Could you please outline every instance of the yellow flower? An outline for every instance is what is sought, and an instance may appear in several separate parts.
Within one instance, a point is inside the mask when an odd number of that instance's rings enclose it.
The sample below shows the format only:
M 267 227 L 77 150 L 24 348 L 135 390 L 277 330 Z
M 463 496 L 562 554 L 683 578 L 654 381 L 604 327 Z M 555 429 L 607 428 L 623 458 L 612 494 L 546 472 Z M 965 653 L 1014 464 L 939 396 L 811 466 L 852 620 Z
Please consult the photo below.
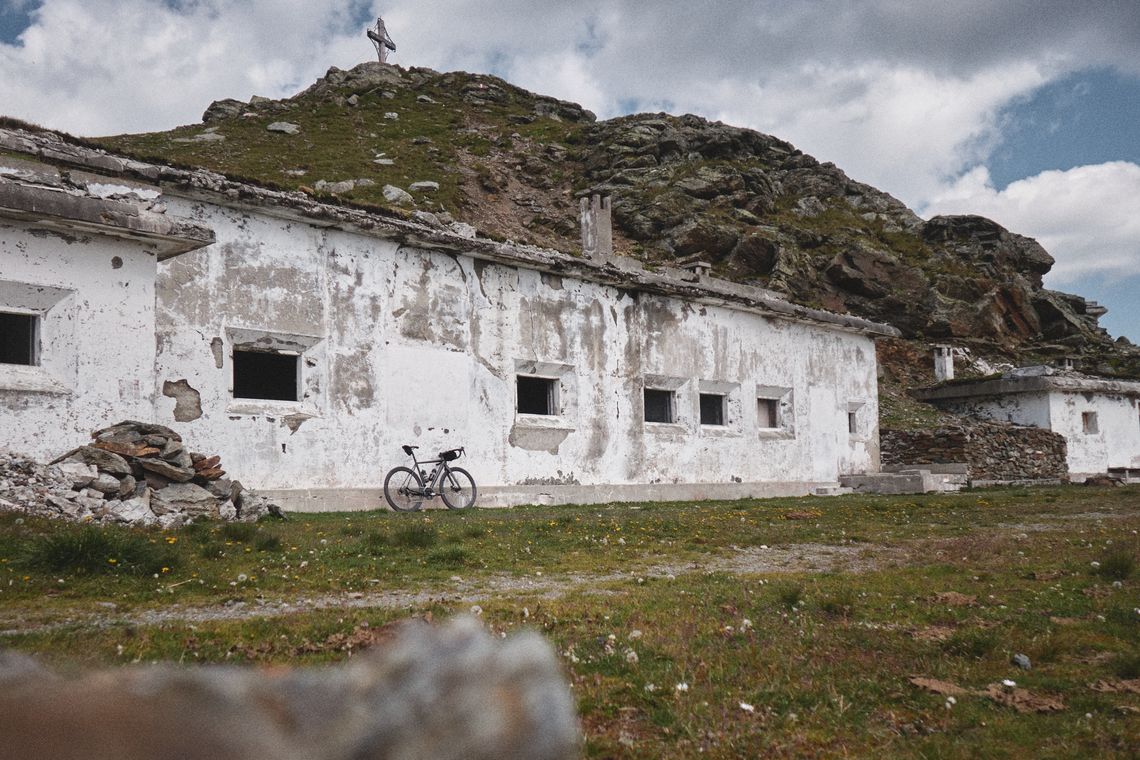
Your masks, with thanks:
M 165 574 L 166 573 L 170 572 L 170 568 L 165 566 L 161 568 L 161 572 Z

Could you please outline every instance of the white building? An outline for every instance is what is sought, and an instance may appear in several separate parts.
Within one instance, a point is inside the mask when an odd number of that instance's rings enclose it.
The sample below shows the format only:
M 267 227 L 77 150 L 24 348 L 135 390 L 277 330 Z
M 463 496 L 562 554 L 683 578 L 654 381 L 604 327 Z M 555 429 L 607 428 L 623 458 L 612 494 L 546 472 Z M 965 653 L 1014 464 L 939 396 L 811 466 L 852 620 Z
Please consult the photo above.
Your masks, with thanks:
M 875 336 L 896 334 L 892 327 L 790 304 L 773 294 L 683 270 L 649 271 L 631 259 L 599 253 L 589 257 L 469 237 L 470 231 L 384 217 L 227 180 L 219 175 L 142 164 L 64 142 L 55 135 L 0 131 L 0 446 L 48 458 L 86 440 L 91 430 L 131 417 L 174 426 L 194 449 L 220 453 L 229 473 L 293 509 L 377 508 L 384 473 L 403 459 L 400 444 L 420 445 L 424 453 L 464 445 L 484 504 L 801 495 L 837 483 L 840 475 L 879 469 Z
M 1110 473 L 1133 477 L 1132 471 L 1140 471 L 1140 382 L 1108 379 L 1090 376 L 1066 369 L 1039 366 L 1018 369 L 1005 373 L 999 378 L 954 382 L 916 392 L 916 397 L 953 412 L 1047 429 L 1066 437 L 1069 478 L 1081 482 L 1091 476 Z

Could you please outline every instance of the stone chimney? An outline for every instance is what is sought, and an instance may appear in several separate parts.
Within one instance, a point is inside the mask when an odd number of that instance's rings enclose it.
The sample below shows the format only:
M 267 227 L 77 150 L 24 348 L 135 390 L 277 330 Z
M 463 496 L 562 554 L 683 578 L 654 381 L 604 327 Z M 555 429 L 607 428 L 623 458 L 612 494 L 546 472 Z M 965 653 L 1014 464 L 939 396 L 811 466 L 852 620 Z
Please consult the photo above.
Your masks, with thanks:
M 936 345 L 934 348 L 934 375 L 936 384 L 954 379 L 953 347 L 946 345 Z
M 612 212 L 612 200 L 610 196 L 595 195 L 580 198 L 580 216 L 583 254 L 588 258 L 599 258 L 613 255 L 611 210 Z

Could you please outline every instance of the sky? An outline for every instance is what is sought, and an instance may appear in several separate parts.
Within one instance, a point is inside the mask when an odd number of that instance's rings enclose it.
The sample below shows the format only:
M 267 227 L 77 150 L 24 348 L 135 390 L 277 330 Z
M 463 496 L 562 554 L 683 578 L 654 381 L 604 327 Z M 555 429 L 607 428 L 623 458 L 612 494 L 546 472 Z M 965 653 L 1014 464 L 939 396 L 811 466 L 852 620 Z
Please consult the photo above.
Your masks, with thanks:
M 0 0 L 0 113 L 85 136 L 159 130 L 197 122 L 211 101 L 222 98 L 285 97 L 309 85 L 332 65 L 345 69 L 375 56 L 363 30 L 381 13 L 398 48 L 391 63 L 495 74 L 528 89 L 581 103 L 604 118 L 640 111 L 692 113 L 776 135 L 821 160 L 834 162 L 850 176 L 889 192 L 923 216 L 976 212 L 1037 240 L 1058 260 L 1045 285 L 1098 301 L 1110 310 L 1100 324 L 1140 342 L 1140 0 L 721 0 L 715 4 L 669 0 L 38 0 Z

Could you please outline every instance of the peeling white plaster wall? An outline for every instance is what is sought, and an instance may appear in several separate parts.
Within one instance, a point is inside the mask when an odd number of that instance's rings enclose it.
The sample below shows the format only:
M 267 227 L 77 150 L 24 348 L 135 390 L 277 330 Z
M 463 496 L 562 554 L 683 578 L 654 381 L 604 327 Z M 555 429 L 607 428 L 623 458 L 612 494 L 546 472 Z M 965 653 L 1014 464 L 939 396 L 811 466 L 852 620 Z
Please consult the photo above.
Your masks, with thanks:
M 1068 446 L 1067 459 L 1070 473 L 1080 479 L 1088 475 L 1106 472 L 1110 468 L 1140 468 L 1140 413 L 1135 399 L 1120 395 L 1093 393 L 1070 393 L 1054 392 L 1049 394 L 1052 429 L 1065 436 Z M 1096 432 L 1085 432 L 1083 416 L 1086 412 L 1096 414 Z
M 413 249 L 378 239 L 167 197 L 171 212 L 212 226 L 219 242 L 160 264 L 155 421 L 173 424 L 176 399 L 160 395 L 164 383 L 184 381 L 200 395 L 202 417 L 177 424 L 196 448 L 222 454 L 225 466 L 251 487 L 279 489 L 379 487 L 387 470 L 404 459 L 400 444 L 421 445 L 421 454 L 463 444 L 470 457 L 462 462 L 482 485 L 804 482 L 835 482 L 841 473 L 876 470 L 878 462 L 876 363 L 873 341 L 864 336 L 481 262 L 468 257 Z M 232 400 L 232 353 L 235 331 L 261 331 L 310 341 L 302 356 L 304 397 L 299 403 Z M 515 376 L 519 369 L 559 377 L 561 414 L 553 418 L 515 415 Z M 645 376 L 676 378 L 679 424 L 654 427 L 643 422 L 642 389 Z M 794 435 L 757 428 L 757 386 L 787 388 Z M 697 398 L 702 389 L 728 395 L 728 424 L 718 429 L 698 425 Z M 855 409 L 857 433 L 848 433 L 848 414 Z
M 74 446 L 89 442 L 92 430 L 129 418 L 148 419 L 153 416 L 156 258 L 139 243 L 93 234 L 62 234 L 28 229 L 20 223 L 6 220 L 0 224 L 0 310 L 40 315 L 40 366 L 0 365 L 0 445 L 42 459 L 55 457 Z

